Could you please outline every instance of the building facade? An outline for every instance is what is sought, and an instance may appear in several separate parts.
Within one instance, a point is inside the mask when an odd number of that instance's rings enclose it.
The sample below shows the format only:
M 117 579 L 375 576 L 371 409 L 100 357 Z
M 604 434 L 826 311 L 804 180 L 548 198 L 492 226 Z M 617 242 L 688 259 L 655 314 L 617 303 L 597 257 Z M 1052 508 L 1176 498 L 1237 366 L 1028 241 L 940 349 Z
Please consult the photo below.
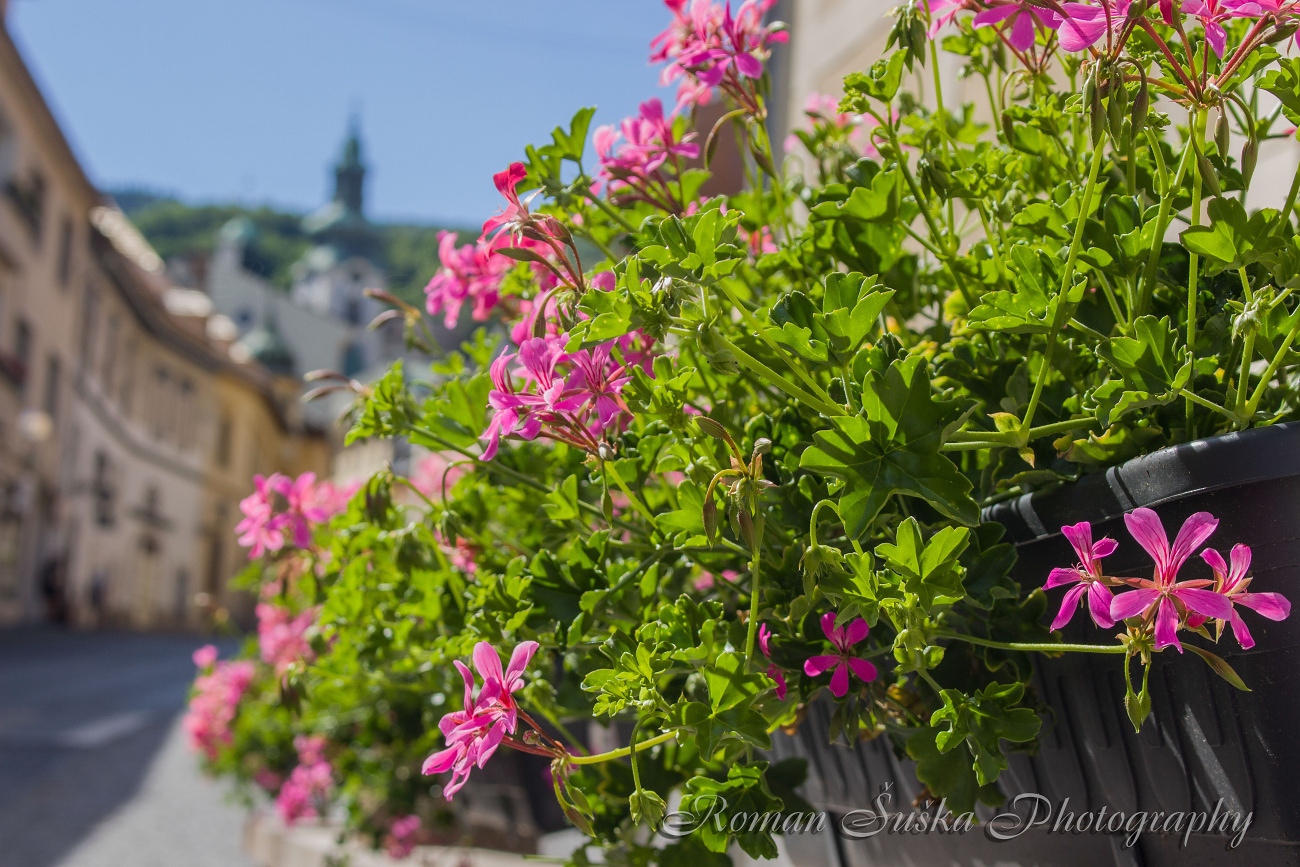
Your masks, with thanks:
M 163 263 L 121 212 L 101 198 L 80 167 L 8 34 L 0 27 L 0 410 L 0 624 L 50 619 L 85 625 L 112 624 L 143 628 L 194 627 L 226 611 L 238 617 L 250 604 L 227 585 L 241 565 L 234 533 L 240 499 L 252 492 L 253 473 L 330 471 L 329 439 L 301 419 L 298 380 L 267 370 L 254 358 L 230 353 L 238 331 L 204 293 L 173 287 L 165 277 Z

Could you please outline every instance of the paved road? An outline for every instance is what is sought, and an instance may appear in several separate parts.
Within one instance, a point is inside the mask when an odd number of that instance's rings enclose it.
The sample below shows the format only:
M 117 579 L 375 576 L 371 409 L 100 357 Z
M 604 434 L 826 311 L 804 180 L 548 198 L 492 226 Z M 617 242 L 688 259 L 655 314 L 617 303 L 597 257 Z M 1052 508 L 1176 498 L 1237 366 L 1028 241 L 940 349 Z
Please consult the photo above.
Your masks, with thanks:
M 203 777 L 178 725 L 193 670 L 190 653 L 205 641 L 193 637 L 19 629 L 0 631 L 0 867 L 253 867 L 239 850 L 244 811 L 227 800 L 226 788 Z M 233 644 L 225 643 L 221 655 L 232 652 Z

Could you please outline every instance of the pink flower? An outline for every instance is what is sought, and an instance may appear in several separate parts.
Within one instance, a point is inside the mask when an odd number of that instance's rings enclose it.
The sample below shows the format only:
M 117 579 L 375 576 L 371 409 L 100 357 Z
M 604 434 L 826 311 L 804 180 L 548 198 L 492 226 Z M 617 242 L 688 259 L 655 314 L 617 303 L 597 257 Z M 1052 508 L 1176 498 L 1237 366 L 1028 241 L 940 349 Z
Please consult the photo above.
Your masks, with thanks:
M 489 372 L 494 388 L 489 392 L 488 403 L 495 412 L 481 438 L 488 441 L 481 460 L 494 459 L 502 436 L 513 436 L 529 441 L 542 434 L 593 454 L 600 451 L 603 436 L 631 412 L 620 395 L 628 380 L 627 365 L 615 359 L 611 351 L 622 342 L 614 341 L 571 353 L 565 351 L 568 334 L 529 338 L 521 344 L 518 354 L 504 354 L 494 361 Z M 632 353 L 644 363 L 644 347 Z
M 680 141 L 675 137 L 672 116 L 665 117 L 660 101 L 656 98 L 641 104 L 639 115 L 624 120 L 617 130 L 611 126 L 602 126 L 595 131 L 593 140 L 600 164 L 596 177 L 597 182 L 625 198 L 645 201 L 667 210 L 678 211 L 681 207 L 663 170 L 668 158 L 691 159 L 699 157 L 699 146 L 690 141 L 696 133 L 687 133 Z
M 694 582 L 694 588 L 699 591 L 705 591 L 715 586 L 716 580 L 715 575 L 707 570 L 703 570 L 700 575 Z M 740 573 L 734 570 L 727 569 L 720 573 L 721 577 L 727 581 L 733 583 L 740 577 Z
M 426 296 L 426 308 L 430 315 L 444 314 L 444 325 L 451 329 L 457 325 L 462 307 L 467 303 L 471 304 L 471 318 L 476 321 L 485 321 L 501 302 L 501 281 L 514 264 L 508 257 L 494 254 L 508 243 L 509 236 L 503 233 L 489 240 L 482 240 L 456 247 L 457 234 L 444 230 L 439 233 L 439 270 L 424 289 Z
M 1235 636 L 1243 649 L 1253 648 L 1255 642 L 1248 628 L 1235 607 L 1239 605 L 1253 610 L 1265 618 L 1275 621 L 1282 621 L 1290 615 L 1290 601 L 1277 592 L 1247 592 L 1252 579 L 1246 576 L 1251 560 L 1251 549 L 1243 544 L 1236 544 L 1230 551 L 1231 565 L 1225 564 L 1223 558 L 1215 549 L 1207 548 L 1200 553 L 1201 558 L 1210 565 L 1215 577 L 1215 588 L 1227 598 L 1233 606 L 1230 622 Z M 1189 626 L 1194 627 L 1201 624 L 1189 617 Z
M 284 515 L 276 515 L 272 499 L 282 481 L 288 481 L 286 477 L 276 473 L 267 478 L 257 474 L 254 478 L 255 492 L 240 502 L 240 507 L 245 517 L 234 529 L 239 535 L 238 541 L 242 546 L 250 548 L 249 559 L 258 559 L 267 551 L 278 551 L 284 546 Z
M 445 491 L 452 489 L 458 481 L 466 475 L 468 470 L 455 453 L 432 452 L 420 459 L 411 475 L 411 483 L 423 494 L 433 501 L 442 501 Z
M 1159 649 L 1172 644 L 1181 654 L 1182 648 L 1176 634 L 1182 620 L 1188 611 L 1216 619 L 1230 620 L 1233 606 L 1223 593 L 1202 589 L 1214 582 L 1207 580 L 1176 581 L 1177 574 L 1188 558 L 1213 532 L 1219 523 L 1207 512 L 1198 512 L 1186 519 L 1171 549 L 1164 529 L 1156 513 L 1148 508 L 1140 508 L 1125 515 L 1125 522 L 1131 534 L 1155 561 L 1155 579 L 1124 579 L 1127 584 L 1140 588 L 1114 597 L 1110 613 L 1115 622 L 1141 615 L 1145 621 L 1155 620 L 1155 647 Z
M 304 634 L 314 623 L 319 612 L 318 608 L 310 608 L 294 616 L 286 609 L 270 603 L 258 603 L 255 610 L 258 620 L 259 651 L 263 661 L 272 666 L 278 676 L 282 676 L 291 665 L 300 662 L 310 662 L 316 656 Z
M 283 525 L 290 533 L 294 546 L 305 550 L 312 545 L 312 525 L 327 522 L 332 514 L 331 509 L 336 506 L 333 486 L 317 488 L 315 473 L 307 472 L 293 480 L 281 475 L 276 479 L 275 490 L 287 501 L 287 510 L 283 517 Z
M 419 817 L 415 815 L 408 815 L 394 819 L 390 826 L 389 834 L 385 838 L 384 844 L 388 855 L 393 858 L 400 859 L 408 857 L 415 847 L 421 824 Z
M 458 660 L 453 661 L 464 682 L 463 709 L 445 715 L 438 724 L 448 747 L 426 758 L 421 773 L 428 775 L 451 771 L 453 776 L 443 789 L 444 797 L 449 801 L 465 783 L 473 767 L 482 768 L 507 734 L 513 734 L 517 727 L 519 710 L 513 696 L 524 684 L 523 674 L 539 646 L 537 642 L 527 640 L 516 647 L 504 672 L 497 651 L 485 640 L 476 645 L 473 652 L 475 666 L 484 682 L 476 698 L 473 694 L 473 677 L 468 667 Z
M 192 655 L 192 659 L 195 665 L 200 669 L 208 669 L 216 662 L 218 655 L 217 649 L 213 644 L 208 644 L 194 651 Z
M 931 22 L 928 32 L 929 37 L 934 37 L 942 27 L 950 23 L 961 10 L 966 7 L 966 0 L 925 0 L 929 11 Z
M 188 735 L 191 748 L 202 753 L 211 761 L 217 760 L 221 746 L 230 744 L 233 738 L 232 724 L 237 713 L 239 702 L 251 683 L 254 675 L 254 665 L 251 661 L 219 662 L 215 660 L 215 651 L 211 654 L 203 653 L 207 647 L 196 653 L 195 663 L 208 662 L 208 666 L 199 666 L 206 670 L 196 678 L 186 714 L 182 724 Z
M 822 630 L 837 652 L 829 655 L 814 656 L 805 661 L 804 670 L 809 677 L 816 677 L 834 667 L 829 690 L 838 698 L 847 694 L 850 682 L 849 671 L 865 683 L 877 677 L 877 668 L 869 660 L 851 656 L 851 647 L 867 637 L 870 628 L 864 619 L 858 617 L 846 627 L 835 627 L 836 614 L 828 611 L 821 619 Z
M 993 6 L 978 13 L 973 20 L 973 27 L 978 28 L 1008 22 L 1002 29 L 1008 43 L 1017 50 L 1023 52 L 1029 49 L 1035 43 L 1035 25 L 1045 30 L 1056 30 L 1061 24 L 1061 17 L 1054 12 L 1028 3 L 1012 2 Z
M 1062 5 L 1066 17 L 1059 22 L 1058 39 L 1062 49 L 1073 52 L 1083 50 L 1093 45 L 1104 36 L 1112 39 L 1117 36 L 1125 21 L 1131 0 L 1101 0 L 1101 7 L 1075 2 L 1067 2 Z
M 754 109 L 753 82 L 762 76 L 764 63 L 770 54 L 770 45 L 787 41 L 788 35 L 773 25 L 764 25 L 763 17 L 776 0 L 745 0 L 732 16 L 730 3 L 723 5 L 703 0 L 666 0 L 666 4 L 673 13 L 673 19 L 667 29 L 652 40 L 651 63 L 667 62 L 660 81 L 665 85 L 684 76 L 695 85 L 679 90 L 678 107 L 699 104 L 713 87 L 720 87 L 747 108 Z
M 767 671 L 767 675 L 776 682 L 775 693 L 779 700 L 785 700 L 787 693 L 787 685 L 783 671 L 779 666 L 772 664 Z M 771 632 L 768 624 L 761 624 L 758 635 L 758 642 L 761 650 L 765 657 L 771 660 L 770 645 Z
M 321 815 L 332 792 L 334 784 L 331 764 L 321 756 L 324 745 L 324 738 L 305 738 L 300 736 L 294 740 L 300 761 L 282 785 L 276 799 L 276 806 L 285 824 L 291 825 L 304 818 L 315 818 Z
M 1052 569 L 1043 588 L 1049 589 L 1073 582 L 1080 583 L 1066 593 L 1057 616 L 1050 627 L 1054 630 L 1060 630 L 1071 620 L 1081 598 L 1086 592 L 1092 618 L 1099 627 L 1109 628 L 1115 624 L 1110 615 L 1112 593 L 1102 581 L 1100 559 L 1113 553 L 1117 546 L 1115 540 L 1106 537 L 1093 543 L 1090 522 L 1084 522 L 1062 527 L 1063 534 L 1067 537 L 1079 558 L 1079 562 L 1073 567 Z
M 493 182 L 497 189 L 505 198 L 507 203 L 502 212 L 490 218 L 483 225 L 481 234 L 485 237 L 503 226 L 507 232 L 516 233 L 530 222 L 530 215 L 527 205 L 521 201 L 515 187 L 528 176 L 526 168 L 521 162 L 515 162 L 510 164 L 505 171 L 493 175 Z
M 1218 57 L 1223 58 L 1227 35 L 1222 23 L 1233 17 L 1239 17 L 1223 3 L 1218 0 L 1182 0 L 1180 8 L 1185 13 L 1199 18 L 1205 33 L 1206 42 L 1212 47 Z

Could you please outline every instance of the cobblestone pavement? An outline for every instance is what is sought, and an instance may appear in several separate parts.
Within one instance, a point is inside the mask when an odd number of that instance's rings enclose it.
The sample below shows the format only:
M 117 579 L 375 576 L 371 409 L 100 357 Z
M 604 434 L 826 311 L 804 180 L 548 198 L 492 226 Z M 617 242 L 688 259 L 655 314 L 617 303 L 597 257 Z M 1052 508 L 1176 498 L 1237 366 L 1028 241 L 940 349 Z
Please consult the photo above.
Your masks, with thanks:
M 196 637 L 19 629 L 0 631 L 0 867 L 253 867 L 239 850 L 244 810 L 228 800 L 226 788 L 203 777 L 180 729 L 180 715 L 194 670 L 189 654 L 205 640 Z M 234 650 L 233 642 L 220 643 L 223 657 Z

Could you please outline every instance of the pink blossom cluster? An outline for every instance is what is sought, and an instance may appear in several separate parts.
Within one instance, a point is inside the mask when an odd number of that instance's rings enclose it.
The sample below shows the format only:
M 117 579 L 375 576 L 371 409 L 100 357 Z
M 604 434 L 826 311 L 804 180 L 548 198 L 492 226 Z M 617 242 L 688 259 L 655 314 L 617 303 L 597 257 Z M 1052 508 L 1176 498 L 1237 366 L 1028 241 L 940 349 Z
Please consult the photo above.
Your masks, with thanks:
M 240 544 L 250 549 L 250 559 L 257 559 L 267 552 L 280 551 L 287 543 L 304 550 L 312 545 L 312 526 L 326 522 L 345 507 L 352 493 L 338 488 L 328 481 L 317 482 L 315 473 L 307 472 L 293 479 L 277 472 L 266 478 L 260 475 L 254 477 L 255 492 L 239 503 L 244 517 L 235 528 Z
M 776 0 L 744 0 L 733 15 L 731 5 L 702 0 L 664 0 L 674 17 L 667 28 L 651 41 L 651 63 L 667 63 L 661 74 L 661 84 L 682 80 L 677 96 L 679 107 L 705 104 L 711 99 L 713 88 L 720 88 L 748 110 L 757 111 L 754 82 L 761 77 L 773 44 L 786 42 L 789 36 L 776 25 L 766 24 L 763 19 Z
M 508 236 L 499 235 L 492 239 L 482 239 L 457 247 L 457 233 L 444 231 L 439 233 L 439 269 L 425 288 L 427 312 L 431 315 L 443 314 L 444 324 L 447 328 L 454 328 L 458 323 L 461 310 L 466 304 L 470 305 L 472 320 L 485 321 L 501 302 L 501 280 L 514 263 L 508 258 L 497 254 L 499 249 L 507 245 Z
M 523 675 L 539 646 L 536 641 L 525 641 L 516 647 L 504 672 L 496 649 L 489 642 L 481 641 L 473 649 L 473 661 L 483 683 L 476 697 L 473 692 L 474 678 L 469 668 L 457 659 L 454 663 L 464 682 L 463 709 L 445 715 L 438 724 L 447 745 L 445 749 L 428 757 L 422 768 L 422 774 L 429 775 L 451 771 L 452 777 L 442 791 L 448 802 L 464 785 L 475 765 L 481 769 L 505 738 L 517 730 L 520 711 L 513 696 L 524 684 Z
M 410 481 L 420 493 L 431 500 L 440 501 L 444 498 L 444 492 L 450 490 L 469 471 L 464 464 L 464 459 L 454 453 L 444 452 L 430 452 L 418 460 L 411 474 Z
M 488 400 L 494 414 L 481 438 L 488 441 L 482 460 L 494 459 L 502 436 L 515 436 L 528 441 L 544 435 L 592 453 L 600 452 L 603 434 L 617 427 L 622 417 L 631 413 L 620 393 L 630 378 L 630 363 L 615 357 L 614 349 L 626 347 L 634 355 L 645 352 L 645 336 L 635 333 L 588 349 L 566 352 L 567 335 L 530 338 L 522 342 L 517 353 L 504 353 L 493 362 L 490 372 L 493 387 Z M 643 356 L 636 361 L 648 363 Z
M 302 819 L 316 818 L 322 814 L 333 791 L 334 785 L 332 766 L 324 757 L 326 739 L 319 736 L 300 736 L 295 737 L 294 743 L 298 756 L 298 763 L 281 786 L 276 799 L 276 808 L 285 824 L 291 825 Z
M 1195 630 L 1214 620 L 1219 632 L 1229 623 L 1240 645 L 1248 650 L 1255 642 L 1237 607 L 1249 608 L 1269 620 L 1280 621 L 1289 616 L 1291 603 L 1277 592 L 1249 592 L 1252 579 L 1247 576 L 1252 556 L 1248 545 L 1236 544 L 1230 552 L 1230 565 L 1214 548 L 1201 549 L 1200 556 L 1211 568 L 1213 579 L 1178 580 L 1180 570 L 1216 529 L 1219 521 L 1206 511 L 1193 514 L 1184 522 L 1172 546 L 1156 512 L 1142 507 L 1123 516 L 1130 534 L 1155 561 L 1152 578 L 1120 578 L 1103 575 L 1100 560 L 1116 551 L 1117 543 L 1108 537 L 1094 542 L 1088 521 L 1061 528 L 1080 559 L 1073 567 L 1052 569 L 1044 588 L 1050 589 L 1073 582 L 1051 627 L 1058 630 L 1068 623 L 1085 595 L 1094 623 L 1106 629 L 1123 620 L 1154 631 L 1154 648 L 1172 646 L 1183 652 L 1177 633 L 1183 628 Z M 1124 586 L 1136 589 L 1112 596 L 1110 588 Z
M 641 104 L 638 116 L 626 118 L 618 127 L 606 125 L 597 128 L 592 138 L 600 162 L 596 179 L 610 194 L 620 199 L 646 201 L 666 211 L 680 212 L 682 207 L 663 168 L 671 157 L 677 175 L 682 171 L 681 159 L 696 159 L 700 153 L 699 145 L 692 141 L 696 133 L 688 133 L 678 140 L 673 129 L 674 115 L 665 115 L 660 99 L 655 98 Z
M 413 851 L 417 842 L 421 825 L 419 817 L 415 815 L 407 815 L 394 819 L 384 840 L 385 849 L 388 855 L 395 859 L 402 859 L 408 857 Z
M 963 10 L 974 11 L 973 27 L 995 26 L 1008 46 L 1022 53 L 1033 47 L 1038 33 L 1055 34 L 1059 45 L 1064 51 L 1077 52 L 1090 48 L 1105 38 L 1109 51 L 1136 25 L 1129 17 L 1130 0 L 1100 0 L 1094 3 L 1069 2 L 1039 5 L 1025 0 L 927 0 L 931 18 L 930 36 L 951 22 Z M 1172 0 L 1159 0 L 1160 13 L 1166 24 L 1175 25 L 1175 15 L 1193 17 L 1202 25 L 1207 42 L 1219 57 L 1224 56 L 1227 36 L 1224 24 L 1235 18 L 1279 20 L 1300 15 L 1300 3 L 1273 0 L 1184 0 L 1176 7 Z
M 254 664 L 247 660 L 217 662 L 217 649 L 212 645 L 206 645 L 193 653 L 194 661 L 201 671 L 194 683 L 194 688 L 183 723 L 192 749 L 203 754 L 210 760 L 216 760 L 221 746 L 230 744 L 232 740 L 231 725 L 236 715 L 240 700 L 252 681 L 254 674 Z
M 262 660 L 273 667 L 278 677 L 283 675 L 290 666 L 299 662 L 309 662 L 316 657 L 305 634 L 315 624 L 319 608 L 308 608 L 295 616 L 288 609 L 270 602 L 262 602 L 257 605 L 255 611 L 258 621 L 259 650 Z

